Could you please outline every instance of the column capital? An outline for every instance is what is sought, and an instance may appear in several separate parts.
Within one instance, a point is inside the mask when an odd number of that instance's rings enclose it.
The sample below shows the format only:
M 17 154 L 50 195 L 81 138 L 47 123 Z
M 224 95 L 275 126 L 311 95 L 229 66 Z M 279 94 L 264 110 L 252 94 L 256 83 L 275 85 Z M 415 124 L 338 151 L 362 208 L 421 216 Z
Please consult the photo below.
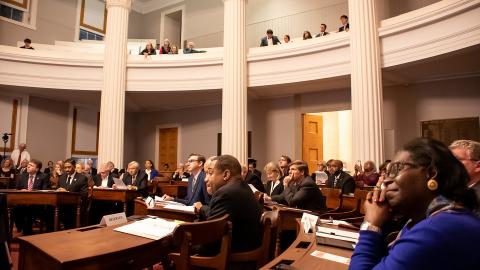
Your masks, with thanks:
M 132 5 L 132 4 L 134 0 L 106 0 L 106 5 L 107 11 L 110 7 L 115 6 L 122 7 L 128 9 L 130 12 Z

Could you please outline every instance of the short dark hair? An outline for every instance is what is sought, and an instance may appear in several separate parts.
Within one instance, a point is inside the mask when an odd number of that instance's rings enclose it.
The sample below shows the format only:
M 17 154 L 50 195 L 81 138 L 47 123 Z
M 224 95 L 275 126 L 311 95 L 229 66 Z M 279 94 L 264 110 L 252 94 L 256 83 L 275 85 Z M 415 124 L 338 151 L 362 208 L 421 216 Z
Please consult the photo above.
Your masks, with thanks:
M 428 171 L 429 177 L 435 177 L 431 174 L 436 174 L 435 179 L 438 183 L 437 194 L 441 195 L 451 200 L 462 203 L 466 207 L 473 210 L 478 207 L 476 197 L 474 191 L 466 186 L 469 180 L 469 176 L 464 166 L 452 153 L 446 145 L 436 140 L 428 138 L 416 138 L 405 145 L 402 150 L 409 152 L 414 163 L 420 166 L 425 167 Z
M 27 39 L 24 39 L 24 43 L 31 43 L 31 40 L 29 38 L 25 38 Z
M 348 16 L 346 15 L 342 15 L 341 14 L 340 19 L 344 18 L 348 20 Z
M 145 160 L 148 161 L 152 164 L 152 167 L 151 167 L 154 171 L 155 167 L 155 166 L 152 160 Z
M 273 30 L 269 29 L 265 32 L 268 34 L 273 34 Z
M 66 159 L 63 163 L 66 164 L 64 163 L 69 163 L 73 166 L 77 165 L 76 164 L 76 160 L 71 158 Z
M 198 161 L 203 163 L 201 164 L 204 165 L 206 160 L 205 156 L 204 156 L 200 154 L 195 153 L 191 153 L 189 156 L 189 157 L 193 156 L 197 156 L 198 157 Z
M 291 166 L 296 166 L 299 171 L 304 173 L 304 176 L 308 176 L 309 175 L 308 164 L 304 161 L 300 160 L 296 160 L 289 164 L 289 168 Z
M 42 162 L 40 160 L 34 159 L 30 159 L 30 161 L 28 161 L 36 165 L 37 170 L 40 171 L 42 167 Z
M 323 23 L 320 25 L 325 27 L 325 29 L 327 29 L 327 25 Z
M 290 36 L 287 34 L 285 34 L 285 37 L 289 38 L 287 39 L 290 40 Z
M 241 175 L 242 168 L 238 160 L 234 157 L 230 155 L 220 155 L 222 156 L 218 156 L 215 160 L 216 160 L 215 166 L 214 168 L 223 172 L 227 170 L 229 170 L 231 174 L 232 177 L 239 176 Z
M 290 157 L 286 155 L 281 155 L 281 158 L 284 158 L 287 162 L 289 164 L 292 162 Z

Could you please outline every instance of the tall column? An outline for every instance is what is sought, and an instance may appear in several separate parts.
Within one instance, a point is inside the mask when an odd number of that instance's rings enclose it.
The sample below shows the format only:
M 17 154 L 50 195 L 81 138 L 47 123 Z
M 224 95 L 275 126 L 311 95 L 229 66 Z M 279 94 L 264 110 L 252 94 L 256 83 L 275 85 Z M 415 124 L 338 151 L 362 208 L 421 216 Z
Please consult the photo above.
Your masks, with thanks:
M 98 160 L 99 164 L 109 161 L 113 161 L 117 167 L 123 167 L 124 130 L 125 108 L 126 69 L 127 57 L 127 39 L 129 12 L 131 8 L 132 0 L 106 0 L 106 6 L 108 11 L 105 44 L 103 75 L 103 83 L 101 95 L 100 122 L 99 139 Z
M 377 20 L 375 9 L 375 0 L 348 0 L 350 19 L 350 28 L 351 76 L 352 127 L 353 133 L 352 142 L 353 146 L 352 159 L 362 161 L 373 160 L 378 164 L 384 161 L 383 132 L 383 104 L 380 51 Z
M 222 96 L 222 154 L 229 154 L 234 156 L 242 163 L 247 163 L 247 88 L 246 65 L 245 19 L 245 10 L 246 0 L 224 0 L 224 60 L 223 64 L 224 76 L 224 80 Z

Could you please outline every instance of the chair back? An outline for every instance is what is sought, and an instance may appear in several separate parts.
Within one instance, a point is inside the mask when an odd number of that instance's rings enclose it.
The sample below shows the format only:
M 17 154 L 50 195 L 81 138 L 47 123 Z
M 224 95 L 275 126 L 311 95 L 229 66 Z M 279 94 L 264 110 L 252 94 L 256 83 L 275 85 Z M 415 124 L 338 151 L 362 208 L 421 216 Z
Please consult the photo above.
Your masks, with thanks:
M 183 223 L 178 226 L 173 233 L 173 242 L 175 245 L 180 247 L 180 253 L 172 253 L 168 255 L 174 260 L 176 269 L 181 270 L 190 269 L 192 266 L 205 267 L 217 269 L 226 269 L 227 261 L 230 252 L 231 234 L 231 224 L 228 220 L 229 215 L 227 214 L 219 218 L 203 222 L 187 223 Z M 202 245 L 211 243 L 218 240 L 222 241 L 221 242 L 220 252 L 216 255 L 211 257 L 200 256 L 192 254 L 192 246 Z
M 11 269 L 12 265 L 12 262 L 10 258 L 9 243 L 10 234 L 9 225 L 7 205 L 7 201 L 6 194 L 0 193 L 0 250 L 0 269 Z
M 321 188 L 321 192 L 322 194 L 326 199 L 326 205 L 329 210 L 332 210 L 339 209 L 341 205 L 341 189 L 325 188 Z
M 278 213 L 277 209 L 274 211 L 268 211 L 263 213 L 260 221 L 262 225 L 263 232 L 262 243 L 260 247 L 251 251 L 241 252 L 231 254 L 229 260 L 231 262 L 256 262 L 257 269 L 264 265 L 274 257 L 270 256 L 271 252 L 272 241 L 271 242 L 273 228 L 277 226 Z
M 366 199 L 367 193 L 368 195 L 369 190 L 361 190 L 357 189 L 356 191 L 355 189 L 354 197 L 357 199 L 358 203 L 357 209 L 360 214 L 364 215 L 365 213 L 364 208 L 364 204 Z
M 280 207 L 277 208 L 278 211 L 276 240 L 275 256 L 279 256 L 282 251 L 281 248 L 281 240 L 280 238 L 282 231 L 290 231 L 294 230 L 298 232 L 299 229 L 298 224 L 296 221 L 297 218 L 301 218 L 304 212 L 309 212 L 305 210 L 305 211 Z
M 148 207 L 144 200 L 142 199 L 138 199 L 138 198 L 134 200 L 134 215 L 148 215 Z

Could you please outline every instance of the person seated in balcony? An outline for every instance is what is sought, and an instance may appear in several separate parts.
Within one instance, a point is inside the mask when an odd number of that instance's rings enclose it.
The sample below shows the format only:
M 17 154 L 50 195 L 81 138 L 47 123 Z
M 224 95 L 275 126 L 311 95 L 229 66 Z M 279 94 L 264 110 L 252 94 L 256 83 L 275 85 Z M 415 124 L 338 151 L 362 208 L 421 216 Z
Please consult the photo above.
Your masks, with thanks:
M 363 171 L 361 164 L 355 164 L 354 168 L 355 172 L 353 177 L 356 183 L 358 183 L 357 186 L 375 186 L 379 180 L 380 174 L 377 173 L 375 163 L 372 161 L 366 161 L 363 167 Z
M 162 45 L 159 51 L 159 54 L 169 54 L 171 50 L 170 41 L 168 39 L 164 39 L 164 42 L 163 47 Z
M 188 41 L 187 48 L 184 48 L 183 52 L 184 54 L 199 53 L 204 53 L 207 51 L 203 50 L 198 50 L 194 49 L 195 45 L 195 43 L 191 41 L 189 43 Z
M 145 49 L 139 54 L 141 55 L 145 55 L 143 56 L 148 57 L 150 55 L 156 55 L 156 51 L 153 46 L 151 42 L 148 42 L 146 45 Z
M 261 39 L 260 47 L 261 46 L 270 46 L 274 45 L 281 44 L 281 43 L 278 38 L 278 37 L 273 35 L 273 30 L 269 29 L 266 32 L 266 36 Z
M 286 36 L 285 34 L 283 38 L 284 42 L 285 43 L 290 43 L 291 41 L 290 37 L 287 33 Z
M 326 32 L 327 26 L 326 24 L 322 23 L 320 27 L 320 32 L 314 37 L 320 37 L 325 36 L 329 34 L 330 33 Z
M 347 173 L 343 171 L 343 162 L 339 160 L 333 160 L 330 165 L 331 173 L 328 178 L 327 183 L 327 187 L 330 188 L 341 189 L 343 194 L 354 193 L 355 189 L 355 182 L 352 176 Z
M 29 38 L 25 38 L 27 39 L 24 39 L 24 45 L 19 48 L 28 49 L 35 50 L 33 49 L 35 48 L 31 47 L 31 43 L 32 43 L 30 39 Z
M 347 33 L 349 30 L 348 16 L 344 15 L 343 14 L 340 18 L 340 20 L 342 24 L 343 25 L 339 28 L 338 32 L 346 31 Z
M 178 54 L 178 46 L 174 44 L 171 46 L 171 51 L 167 54 Z
M 0 177 L 6 177 L 13 178 L 13 177 L 15 173 L 13 162 L 10 158 L 5 158 L 1 163 Z
M 310 32 L 308 31 L 304 31 L 303 36 L 303 40 L 312 39 L 312 36 Z

